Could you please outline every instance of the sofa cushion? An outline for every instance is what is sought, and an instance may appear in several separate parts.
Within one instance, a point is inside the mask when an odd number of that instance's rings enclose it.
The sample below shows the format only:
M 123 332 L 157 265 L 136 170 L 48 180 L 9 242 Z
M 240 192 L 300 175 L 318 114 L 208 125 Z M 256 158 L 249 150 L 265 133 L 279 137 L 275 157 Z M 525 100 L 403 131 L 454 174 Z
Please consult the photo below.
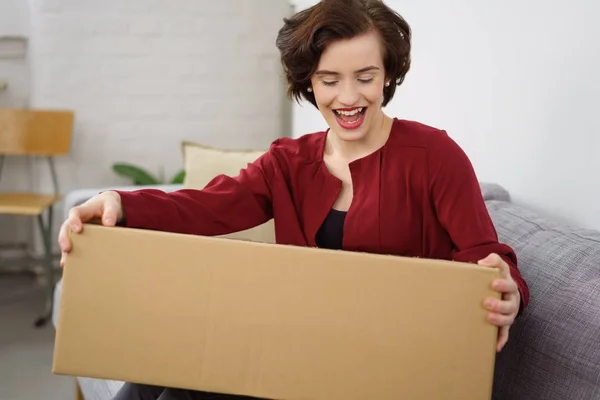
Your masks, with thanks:
M 188 189 L 202 189 L 216 176 L 222 174 L 230 176 L 237 176 L 241 170 L 261 156 L 267 150 L 236 150 L 220 149 L 186 141 L 182 143 L 185 171 L 185 176 L 183 186 Z M 255 241 L 267 243 L 275 243 L 274 224 L 273 219 L 259 226 L 247 230 L 219 236 L 232 239 Z
M 483 197 L 485 201 L 492 200 L 500 200 L 510 202 L 510 194 L 505 188 L 498 184 L 494 183 L 485 182 L 481 182 L 480 187 Z
M 530 288 L 531 298 L 529 306 L 511 329 L 511 340 L 497 359 L 495 379 L 494 399 L 585 399 L 600 398 L 600 232 L 565 226 L 544 217 L 524 207 L 501 201 L 488 201 L 487 205 L 501 240 L 513 247 L 517 254 L 520 269 Z

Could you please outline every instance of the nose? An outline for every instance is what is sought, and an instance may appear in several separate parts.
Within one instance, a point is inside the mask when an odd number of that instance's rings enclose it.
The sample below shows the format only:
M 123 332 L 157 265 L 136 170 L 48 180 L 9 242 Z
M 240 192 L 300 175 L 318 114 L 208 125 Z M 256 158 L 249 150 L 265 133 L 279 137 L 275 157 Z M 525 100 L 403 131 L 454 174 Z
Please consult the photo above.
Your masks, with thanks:
M 351 82 L 346 82 L 340 85 L 340 90 L 337 97 L 338 102 L 345 106 L 349 107 L 354 105 L 358 102 L 360 95 L 357 87 Z

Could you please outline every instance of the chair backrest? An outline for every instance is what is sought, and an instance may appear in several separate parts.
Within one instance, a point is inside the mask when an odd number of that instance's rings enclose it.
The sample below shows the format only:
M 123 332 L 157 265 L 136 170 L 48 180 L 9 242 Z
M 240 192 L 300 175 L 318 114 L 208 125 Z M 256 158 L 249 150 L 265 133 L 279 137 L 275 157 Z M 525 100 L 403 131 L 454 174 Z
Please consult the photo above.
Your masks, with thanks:
M 65 155 L 69 153 L 74 120 L 74 112 L 66 110 L 34 110 L 10 108 L 0 108 L 0 155 L 35 155 L 42 156 Z

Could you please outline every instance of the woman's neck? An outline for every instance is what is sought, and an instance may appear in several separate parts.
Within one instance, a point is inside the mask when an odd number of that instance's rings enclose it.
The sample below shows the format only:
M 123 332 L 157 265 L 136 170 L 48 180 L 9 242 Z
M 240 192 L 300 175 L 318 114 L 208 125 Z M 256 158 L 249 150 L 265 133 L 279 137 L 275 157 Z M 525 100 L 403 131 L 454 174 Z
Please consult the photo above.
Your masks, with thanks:
M 371 128 L 362 139 L 351 141 L 344 141 L 334 132 L 330 131 L 327 140 L 326 154 L 332 155 L 350 162 L 364 157 L 376 151 L 386 144 L 390 133 L 393 119 L 384 114 L 381 110 Z

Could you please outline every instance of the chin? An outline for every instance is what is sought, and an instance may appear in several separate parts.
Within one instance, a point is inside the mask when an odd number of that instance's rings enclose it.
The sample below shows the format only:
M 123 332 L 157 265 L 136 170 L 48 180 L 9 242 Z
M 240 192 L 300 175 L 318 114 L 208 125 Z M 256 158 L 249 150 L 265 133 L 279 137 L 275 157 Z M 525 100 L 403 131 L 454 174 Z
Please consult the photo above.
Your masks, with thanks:
M 338 125 L 335 130 L 336 135 L 341 139 L 346 142 L 359 141 L 363 140 L 367 135 L 367 129 L 357 129 L 350 131 L 346 130 L 342 128 Z

